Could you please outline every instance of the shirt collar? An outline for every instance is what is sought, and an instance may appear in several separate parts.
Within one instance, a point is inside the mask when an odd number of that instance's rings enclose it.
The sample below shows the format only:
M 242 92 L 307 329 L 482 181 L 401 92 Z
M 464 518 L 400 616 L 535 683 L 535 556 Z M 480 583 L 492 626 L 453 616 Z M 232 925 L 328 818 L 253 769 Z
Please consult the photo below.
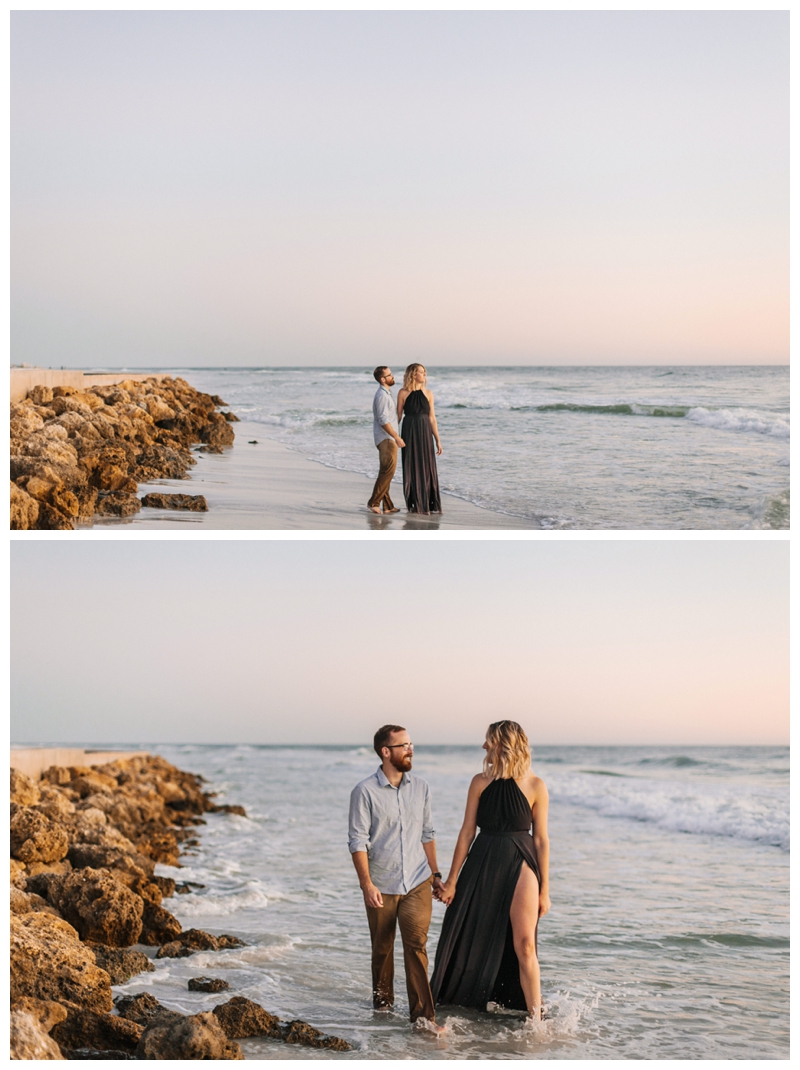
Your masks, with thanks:
M 376 777 L 378 782 L 381 787 L 394 787 L 390 783 L 380 766 L 379 766 L 376 773 Z M 399 787 L 410 782 L 410 775 L 404 771 Z

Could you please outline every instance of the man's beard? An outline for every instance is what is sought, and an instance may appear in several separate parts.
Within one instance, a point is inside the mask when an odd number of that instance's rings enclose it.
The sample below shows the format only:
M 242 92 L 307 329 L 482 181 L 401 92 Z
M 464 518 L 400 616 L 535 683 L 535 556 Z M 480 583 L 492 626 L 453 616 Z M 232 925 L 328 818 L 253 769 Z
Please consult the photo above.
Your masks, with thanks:
M 393 752 L 390 761 L 394 768 L 401 772 L 406 772 L 410 770 L 412 766 L 412 755 L 408 753 L 404 753 L 396 757 Z

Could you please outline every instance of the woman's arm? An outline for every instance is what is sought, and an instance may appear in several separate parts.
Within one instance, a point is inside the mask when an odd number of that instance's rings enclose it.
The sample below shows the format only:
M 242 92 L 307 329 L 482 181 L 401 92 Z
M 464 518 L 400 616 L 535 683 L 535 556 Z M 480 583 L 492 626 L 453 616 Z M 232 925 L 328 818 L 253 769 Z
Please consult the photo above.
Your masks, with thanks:
M 540 873 L 539 906 L 539 918 L 549 911 L 551 904 L 549 894 L 549 840 L 547 826 L 549 799 L 547 788 L 543 781 L 537 778 L 534 801 L 532 807 L 533 829 L 533 837 Z
M 482 774 L 477 774 L 473 779 L 469 787 L 464 819 L 457 841 L 448 877 L 440 891 L 439 897 L 444 904 L 449 904 L 454 896 L 459 873 L 465 861 L 477 831 L 477 808 L 481 792 L 488 782 Z
M 398 426 L 403 414 L 404 404 L 410 392 L 404 388 L 401 388 L 398 394 L 397 406 L 398 422 Z
M 430 420 L 433 433 L 436 443 L 437 451 L 437 455 L 441 455 L 443 453 L 434 408 L 434 394 L 430 391 L 426 390 L 425 392 L 430 406 Z

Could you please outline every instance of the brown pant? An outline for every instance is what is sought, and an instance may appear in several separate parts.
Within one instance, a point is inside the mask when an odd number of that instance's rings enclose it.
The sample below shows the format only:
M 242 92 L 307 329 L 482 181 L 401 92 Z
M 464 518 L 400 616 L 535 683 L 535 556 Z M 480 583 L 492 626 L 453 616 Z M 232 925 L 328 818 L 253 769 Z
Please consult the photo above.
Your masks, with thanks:
M 397 461 L 397 446 L 394 440 L 390 438 L 382 440 L 378 445 L 380 464 L 379 472 L 368 506 L 372 508 L 380 507 L 382 502 L 385 510 L 394 508 L 389 492 L 389 488 L 396 469 Z
M 382 894 L 383 908 L 366 907 L 372 943 L 373 1007 L 378 1008 L 391 1007 L 394 1002 L 394 946 L 396 926 L 399 922 L 403 947 L 410 1016 L 412 1022 L 421 1017 L 433 1020 L 435 1012 L 428 974 L 427 938 L 432 912 L 432 877 L 405 894 Z

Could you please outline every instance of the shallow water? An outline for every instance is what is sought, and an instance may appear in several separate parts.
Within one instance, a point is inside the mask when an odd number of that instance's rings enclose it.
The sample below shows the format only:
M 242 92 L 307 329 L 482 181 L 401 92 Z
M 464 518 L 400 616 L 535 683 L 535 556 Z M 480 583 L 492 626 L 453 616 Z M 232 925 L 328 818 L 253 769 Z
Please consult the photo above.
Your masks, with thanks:
M 166 1004 L 187 1013 L 208 1009 L 229 996 L 188 993 L 187 979 L 204 973 L 228 979 L 232 993 L 247 996 L 284 1018 L 300 1017 L 353 1043 L 355 1052 L 340 1056 L 255 1038 L 241 1042 L 248 1058 L 575 1058 L 788 1058 L 788 748 L 539 748 L 533 764 L 551 793 L 552 909 L 539 928 L 543 990 L 552 1018 L 536 1028 L 512 1014 L 443 1009 L 438 1016 L 449 1028 L 442 1039 L 409 1030 L 399 951 L 394 1014 L 372 1014 L 369 979 L 369 939 L 362 901 L 346 846 L 347 802 L 352 785 L 372 772 L 378 761 L 366 747 L 151 747 L 180 766 L 204 774 L 227 801 L 244 804 L 249 818 L 210 814 L 194 853 L 185 855 L 180 871 L 159 866 L 160 872 L 202 882 L 206 889 L 168 902 L 184 925 L 240 935 L 249 942 L 246 948 L 158 962 L 156 973 L 140 976 L 117 991 L 151 991 Z M 440 867 L 446 870 L 460 823 L 468 780 L 481 765 L 479 747 L 419 747 L 414 769 L 431 783 Z M 435 903 L 429 948 L 433 960 L 444 908 Z
M 534 528 L 685 529 L 787 528 L 789 524 L 789 370 L 785 367 L 430 368 L 428 372 L 445 452 L 438 461 L 441 489 L 497 513 L 523 518 Z M 241 417 L 263 426 L 265 434 L 327 465 L 372 476 L 378 471 L 371 427 L 371 403 L 376 386 L 368 370 L 351 368 L 253 369 L 184 369 L 182 373 L 198 388 L 223 396 Z

